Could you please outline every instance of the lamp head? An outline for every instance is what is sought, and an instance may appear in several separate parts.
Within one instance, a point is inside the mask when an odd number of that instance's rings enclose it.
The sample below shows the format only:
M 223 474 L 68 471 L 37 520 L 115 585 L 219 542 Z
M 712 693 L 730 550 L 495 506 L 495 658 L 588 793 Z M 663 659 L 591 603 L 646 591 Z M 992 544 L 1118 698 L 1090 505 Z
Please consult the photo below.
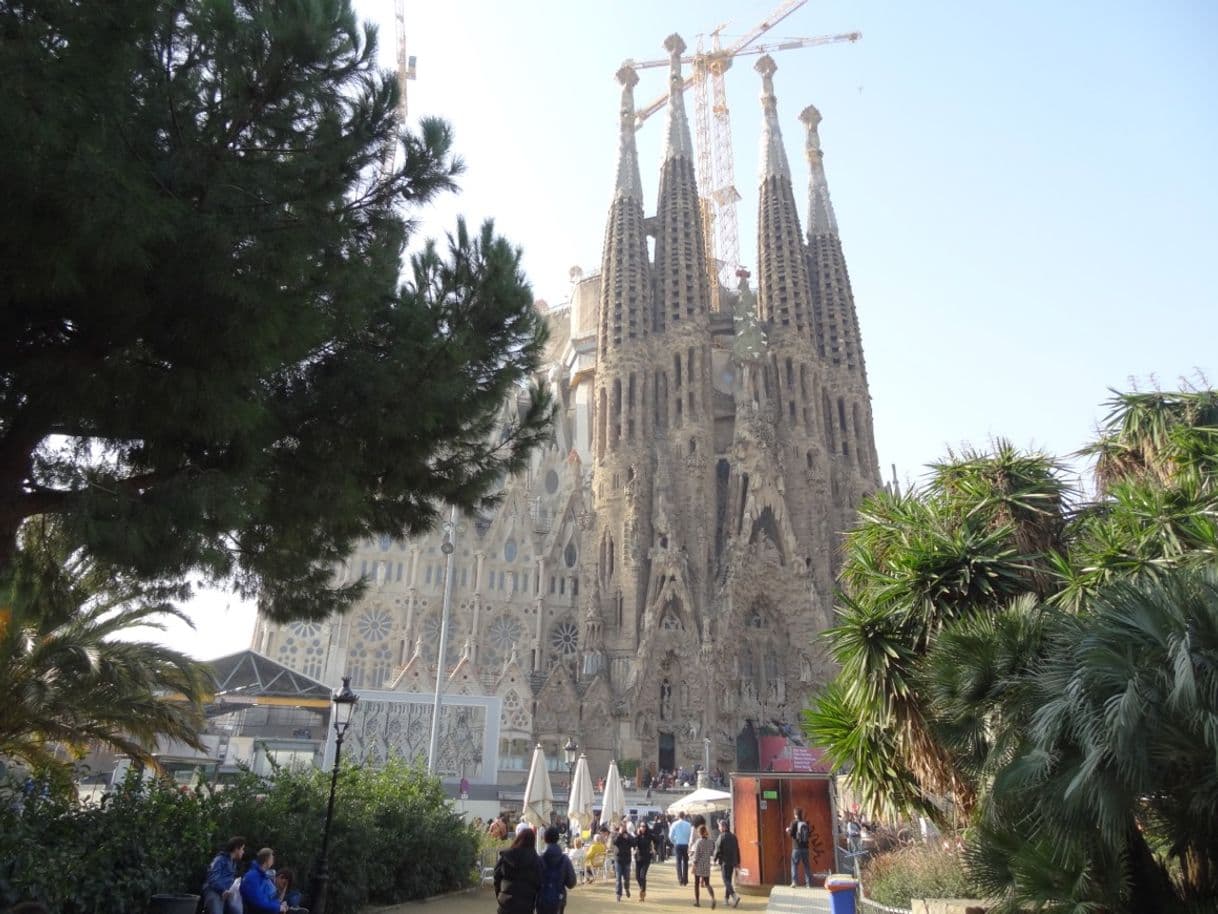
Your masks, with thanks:
M 569 737 L 568 741 L 564 747 L 564 752 L 566 763 L 570 766 L 574 765 L 578 754 L 578 746 L 573 737 Z
M 359 698 L 350 688 L 350 677 L 346 676 L 342 678 L 342 687 L 334 692 L 332 698 L 335 707 L 334 712 L 334 724 L 336 731 L 341 735 L 345 732 L 350 723 L 354 708 Z

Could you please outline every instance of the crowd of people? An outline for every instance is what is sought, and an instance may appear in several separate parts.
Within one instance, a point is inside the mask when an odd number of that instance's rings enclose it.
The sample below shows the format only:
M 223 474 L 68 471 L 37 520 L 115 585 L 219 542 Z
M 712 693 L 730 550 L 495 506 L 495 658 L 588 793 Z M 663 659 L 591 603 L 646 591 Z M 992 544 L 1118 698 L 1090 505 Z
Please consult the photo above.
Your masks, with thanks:
M 713 830 L 702 815 L 690 817 L 683 813 L 671 820 L 663 816 L 636 821 L 627 817 L 616 823 L 593 823 L 587 845 L 580 834 L 572 835 L 565 855 L 559 845 L 563 833 L 556 824 L 544 830 L 544 851 L 537 854 L 535 833 L 525 822 L 517 825 L 511 847 L 501 852 L 493 874 L 499 914 L 561 914 L 567 899 L 567 892 L 581 882 L 592 883 L 604 876 L 612 878 L 617 902 L 632 898 L 632 885 L 637 891 L 637 901 L 646 902 L 649 871 L 653 862 L 665 862 L 672 850 L 679 885 L 693 885 L 693 905 L 701 907 L 703 892 L 714 910 L 718 900 L 710 877 L 716 864 L 722 877 L 724 903 L 739 907 L 740 899 L 733 886 L 740 863 L 740 846 L 726 818 L 720 819 Z M 505 817 L 499 817 L 488 826 L 488 833 L 503 838 L 509 826 Z
M 248 841 L 243 837 L 237 836 L 230 839 L 209 865 L 202 889 L 203 914 L 288 914 L 308 914 L 307 909 L 301 907 L 301 894 L 297 887 L 294 872 L 289 868 L 275 868 L 275 857 L 273 849 L 266 847 L 260 849 L 246 868 L 241 867 Z

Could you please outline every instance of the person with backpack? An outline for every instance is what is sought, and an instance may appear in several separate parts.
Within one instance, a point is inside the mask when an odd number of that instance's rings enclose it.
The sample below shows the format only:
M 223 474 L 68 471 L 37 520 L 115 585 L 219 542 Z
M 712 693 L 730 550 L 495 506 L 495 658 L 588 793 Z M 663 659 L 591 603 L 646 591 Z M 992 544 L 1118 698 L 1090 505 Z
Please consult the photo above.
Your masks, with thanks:
M 560 914 L 565 908 L 567 897 L 567 890 L 576 886 L 577 879 L 574 867 L 570 859 L 559 846 L 560 830 L 554 826 L 549 826 L 544 833 L 545 848 L 541 856 L 541 881 L 536 903 L 536 914 Z
M 728 820 L 724 818 L 719 820 L 719 833 L 714 850 L 714 860 L 720 864 L 725 890 L 725 904 L 731 904 L 735 907 L 739 907 L 740 899 L 734 888 L 733 881 L 735 871 L 739 868 L 740 858 L 740 852 L 738 838 L 731 832 Z
M 788 829 L 788 833 L 793 842 L 791 858 L 791 886 L 796 887 L 800 884 L 798 878 L 798 868 L 802 864 L 807 887 L 811 888 L 813 884 L 810 863 L 809 849 L 811 833 L 809 825 L 804 819 L 804 810 L 800 808 L 795 808 L 795 817 Z
M 537 903 L 541 878 L 541 862 L 535 848 L 535 834 L 530 827 L 517 834 L 510 848 L 500 852 L 493 874 L 493 884 L 497 902 L 497 914 L 533 914 Z

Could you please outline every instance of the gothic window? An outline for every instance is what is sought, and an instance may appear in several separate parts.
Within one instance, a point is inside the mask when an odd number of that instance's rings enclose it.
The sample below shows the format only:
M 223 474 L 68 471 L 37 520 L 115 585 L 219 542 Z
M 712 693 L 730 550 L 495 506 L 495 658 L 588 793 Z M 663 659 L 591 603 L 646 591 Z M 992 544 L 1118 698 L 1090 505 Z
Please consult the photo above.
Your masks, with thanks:
M 544 486 L 547 493 L 554 494 L 557 492 L 559 485 L 559 476 L 556 470 L 551 469 L 547 471 L 545 478 Z
M 493 620 L 488 629 L 488 637 L 493 648 L 506 656 L 514 644 L 519 644 L 524 635 L 524 627 L 515 617 L 504 615 Z
M 325 649 L 320 638 L 313 638 L 305 647 L 305 657 L 300 671 L 305 675 L 318 680 L 322 676 L 325 653 Z
M 504 730 L 530 730 L 528 715 L 518 694 L 515 689 L 509 689 L 503 697 L 501 716 L 501 725 Z
M 388 612 L 382 609 L 370 609 L 363 613 L 357 622 L 357 629 L 361 637 L 367 642 L 378 642 L 384 640 L 389 634 L 392 628 L 392 619 Z
M 555 653 L 564 656 L 572 656 L 578 651 L 578 629 L 574 622 L 568 619 L 557 623 L 550 631 L 550 646 Z
M 321 625 L 316 622 L 296 622 L 289 625 L 289 630 L 298 637 L 303 638 L 311 638 L 317 636 L 321 630 Z
M 368 650 L 362 642 L 356 642 L 351 648 L 348 655 L 347 674 L 351 678 L 351 687 L 365 687 L 365 667 L 369 654 Z
M 504 546 L 504 560 L 510 563 L 516 560 L 518 553 L 518 547 L 516 541 L 513 539 L 508 539 Z
M 573 539 L 567 545 L 564 551 L 563 556 L 566 567 L 573 568 L 576 564 L 578 556 Z
M 391 544 L 391 537 L 387 535 L 381 535 L 379 538 L 379 546 L 382 551 L 388 551 Z
M 368 687 L 375 689 L 383 688 L 390 677 L 391 671 L 391 650 L 389 644 L 381 644 L 372 652 L 368 681 Z

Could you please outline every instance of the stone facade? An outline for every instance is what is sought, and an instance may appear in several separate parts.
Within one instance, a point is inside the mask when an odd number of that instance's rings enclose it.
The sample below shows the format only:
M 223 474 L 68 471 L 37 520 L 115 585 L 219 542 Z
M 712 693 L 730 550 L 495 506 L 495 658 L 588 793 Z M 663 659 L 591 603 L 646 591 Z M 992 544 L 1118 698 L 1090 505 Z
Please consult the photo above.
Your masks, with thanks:
M 570 302 L 548 311 L 552 332 L 548 375 L 560 407 L 554 443 L 536 455 L 529 471 L 506 481 L 502 505 L 491 515 L 463 520 L 456 531 L 449 647 L 444 667 L 449 692 L 500 697 L 500 780 L 523 775 L 533 743 L 540 740 L 556 763 L 567 737 L 575 738 L 597 768 L 613 757 L 655 767 L 695 764 L 709 739 L 713 766 L 735 767 L 737 736 L 748 723 L 795 722 L 810 693 L 833 672 L 813 637 L 831 622 L 837 543 L 861 498 L 880 484 L 866 374 L 852 294 L 823 168 L 816 108 L 802 112 L 811 173 L 807 235 L 802 232 L 780 129 L 771 58 L 760 59 L 763 112 L 757 288 L 720 289 L 714 311 L 690 137 L 681 95 L 680 38 L 666 41 L 672 60 L 668 131 L 655 216 L 646 216 L 634 136 L 633 69 L 621 69 L 620 154 L 599 272 L 586 277 L 574 269 Z M 327 624 L 258 625 L 255 648 L 327 683 L 349 674 L 354 688 L 426 691 L 434 687 L 444 574 L 440 532 L 405 542 L 367 543 L 336 574 L 340 581 L 363 575 L 372 583 L 361 604 Z

